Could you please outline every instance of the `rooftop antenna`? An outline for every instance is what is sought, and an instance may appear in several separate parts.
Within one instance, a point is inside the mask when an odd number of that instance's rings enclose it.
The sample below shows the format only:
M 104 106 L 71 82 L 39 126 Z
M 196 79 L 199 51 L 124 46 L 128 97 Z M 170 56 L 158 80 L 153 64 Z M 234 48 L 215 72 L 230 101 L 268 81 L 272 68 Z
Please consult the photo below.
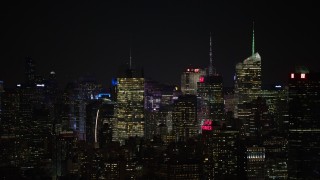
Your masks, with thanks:
M 213 60 L 212 45 L 212 40 L 211 31 L 210 33 L 210 41 L 209 56 L 210 60 L 209 67 L 209 76 L 211 76 L 215 73 L 217 72 L 214 72 L 213 64 Z
M 252 57 L 254 55 L 255 51 L 255 45 L 254 32 L 254 22 L 253 20 L 253 25 L 252 38 Z
M 130 55 L 129 60 L 130 60 L 129 65 L 130 69 L 132 69 L 132 59 L 131 50 L 131 46 L 130 48 L 130 53 L 129 57 Z

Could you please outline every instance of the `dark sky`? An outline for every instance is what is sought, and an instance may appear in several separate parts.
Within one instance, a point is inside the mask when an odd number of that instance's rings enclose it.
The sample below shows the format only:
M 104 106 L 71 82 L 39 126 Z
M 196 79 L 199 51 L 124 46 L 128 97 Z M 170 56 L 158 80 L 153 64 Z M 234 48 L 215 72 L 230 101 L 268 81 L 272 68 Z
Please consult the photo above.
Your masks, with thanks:
M 6 87 L 24 81 L 24 57 L 31 56 L 36 62 L 36 67 L 39 74 L 46 75 L 53 69 L 57 74 L 59 81 L 63 83 L 74 80 L 83 75 L 93 75 L 106 86 L 116 74 L 119 65 L 128 62 L 130 45 L 132 48 L 133 64 L 144 67 L 146 77 L 163 82 L 179 84 L 181 71 L 189 65 L 204 67 L 208 65 L 209 31 L 213 33 L 213 52 L 214 64 L 219 72 L 223 75 L 225 85 L 231 86 L 236 63 L 242 61 L 251 54 L 251 43 L 252 21 L 255 20 L 255 29 L 256 49 L 262 57 L 262 71 L 264 84 L 279 82 L 285 82 L 288 74 L 295 65 L 305 65 L 316 72 L 320 70 L 319 64 L 320 22 L 318 18 L 319 7 L 312 2 L 302 1 L 286 3 L 277 1 L 242 1 L 210 1 L 190 0 L 157 0 L 135 1 L 108 1 L 100 2 L 84 1 L 64 2 L 53 1 L 34 2 L 28 1 L 18 2 L 14 1 L 10 4 L 1 4 L 0 8 L 1 18 L 1 29 L 0 80 L 4 80 Z

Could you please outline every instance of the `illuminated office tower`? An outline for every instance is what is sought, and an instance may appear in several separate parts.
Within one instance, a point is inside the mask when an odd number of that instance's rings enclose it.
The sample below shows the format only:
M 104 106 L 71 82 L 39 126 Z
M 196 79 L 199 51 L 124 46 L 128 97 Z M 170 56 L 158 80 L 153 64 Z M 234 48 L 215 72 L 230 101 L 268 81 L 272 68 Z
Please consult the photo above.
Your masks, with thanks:
M 201 125 L 204 121 L 205 119 L 209 119 L 218 122 L 224 121 L 224 108 L 223 87 L 223 83 L 222 76 L 216 73 L 216 71 L 213 65 L 212 51 L 211 34 L 210 36 L 210 45 L 209 54 L 210 60 L 208 68 L 208 74 L 204 76 L 200 76 L 197 85 L 198 107 L 198 121 Z
M 247 156 L 247 179 L 255 179 L 253 180 L 262 179 L 260 180 L 265 179 L 265 156 L 265 149 L 264 147 L 252 146 L 253 147 L 248 147 L 246 152 Z
M 117 109 L 116 117 L 118 118 L 117 131 L 117 137 L 122 144 L 126 138 L 134 136 L 143 137 L 144 135 L 144 83 L 143 72 L 137 71 L 131 67 L 131 53 L 130 55 L 130 65 L 117 79 L 116 95 Z
M 218 130 L 220 129 L 216 130 L 212 130 L 213 134 L 212 149 L 214 169 L 214 175 L 215 179 L 236 179 L 238 175 L 238 147 L 238 141 L 239 131 L 237 131 L 224 129 Z
M 280 85 L 276 85 L 266 90 L 267 89 L 262 90 L 262 95 L 263 99 L 265 99 L 267 107 L 268 107 L 268 114 L 274 118 L 274 122 L 272 124 L 268 124 L 271 129 L 275 129 L 278 132 L 287 136 L 288 132 L 289 124 L 288 103 L 288 87 L 285 87 Z
M 289 135 L 288 139 L 289 143 L 289 161 L 288 165 L 289 171 L 289 179 L 320 179 L 319 171 L 320 157 L 320 123 L 319 119 L 320 115 L 320 73 L 311 73 L 304 67 L 296 68 L 296 72 L 290 74 L 289 83 Z
M 190 140 L 191 141 L 174 143 L 174 146 L 169 146 L 167 147 L 168 157 L 168 161 L 166 162 L 167 168 L 166 173 L 167 171 L 167 177 L 161 179 L 173 179 L 177 180 L 190 179 L 204 179 L 203 175 L 204 176 L 201 157 L 201 153 L 202 153 L 199 149 L 197 145 L 194 141 Z
M 200 101 L 198 112 L 199 117 L 198 118 L 201 123 L 205 119 L 209 119 L 220 122 L 224 120 L 224 108 L 223 89 L 222 78 L 220 75 L 214 74 L 216 75 L 200 77 L 200 81 L 198 83 L 198 87 L 197 94 Z
M 145 111 L 145 138 L 148 139 L 152 138 L 154 135 L 158 134 L 167 135 L 169 124 L 170 117 L 168 117 L 172 111 L 172 105 L 175 92 L 177 88 L 176 87 L 149 80 L 145 80 L 145 106 L 144 104 Z
M 235 93 L 238 94 L 239 101 L 240 103 L 245 102 L 249 102 L 259 96 L 261 89 L 261 58 L 259 54 L 255 53 L 250 57 L 244 60 L 244 62 L 241 62 L 236 65 L 236 76 Z
M 263 145 L 265 147 L 265 151 L 266 159 L 265 157 L 266 173 L 266 177 L 269 179 L 288 179 L 288 159 L 287 154 L 288 142 L 286 138 L 275 136 L 271 136 L 264 140 Z
M 173 129 L 173 133 L 176 138 L 177 141 L 182 140 L 186 140 L 189 138 L 198 134 L 200 129 L 199 124 L 197 121 L 197 99 L 195 95 L 184 95 L 182 96 L 181 96 L 174 102 L 172 116 Z
M 150 80 L 146 80 L 145 83 L 145 104 L 144 106 L 146 111 L 150 112 L 157 111 L 159 110 L 161 105 L 162 89 L 162 85 L 159 83 L 155 81 Z
M 247 102 L 251 102 L 252 100 L 257 98 L 260 94 L 262 81 L 261 78 L 261 58 L 259 54 L 255 53 L 254 42 L 254 31 L 253 29 L 252 48 L 252 55 L 246 59 L 242 62 L 238 63 L 236 66 L 235 87 L 235 95 L 236 93 L 238 103 L 236 104 L 241 104 Z M 237 106 L 235 112 L 235 116 L 237 119 L 238 115 Z
M 199 79 L 200 77 L 205 75 L 205 70 L 197 68 L 190 68 L 192 67 L 188 68 L 182 73 L 181 78 L 181 90 L 183 95 L 187 94 L 196 95 L 197 91 L 197 82 L 199 82 Z

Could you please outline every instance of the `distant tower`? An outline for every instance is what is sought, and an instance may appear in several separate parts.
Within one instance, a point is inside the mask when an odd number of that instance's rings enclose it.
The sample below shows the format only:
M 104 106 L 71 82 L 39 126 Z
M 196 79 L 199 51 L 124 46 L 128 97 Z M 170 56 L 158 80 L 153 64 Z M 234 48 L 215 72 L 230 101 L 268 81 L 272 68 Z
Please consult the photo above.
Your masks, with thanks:
M 211 32 L 210 34 L 210 45 L 209 54 L 210 60 L 208 70 L 208 74 L 206 75 L 200 76 L 199 80 L 197 84 L 197 95 L 199 100 L 198 105 L 198 120 L 201 126 L 206 119 L 209 119 L 215 121 L 220 122 L 224 120 L 224 110 L 223 87 L 223 81 L 222 76 L 217 73 L 215 68 L 213 66 L 212 47 Z
M 200 101 L 198 106 L 199 122 L 203 122 L 206 118 L 207 119 L 213 120 L 219 122 L 224 121 L 224 109 L 223 88 L 223 81 L 222 76 L 218 75 L 219 74 L 215 74 L 211 76 L 200 77 L 200 81 L 198 83 L 197 95 Z
M 125 73 L 121 75 L 117 78 L 116 86 L 116 99 L 118 104 L 117 109 L 116 117 L 118 118 L 117 131 L 117 136 L 118 140 L 122 143 L 129 137 L 135 136 L 142 137 L 144 136 L 144 83 L 143 73 L 135 70 L 131 65 L 131 52 L 130 54 L 130 60 L 129 67 L 125 71 Z
M 252 57 L 254 55 L 255 51 L 255 44 L 254 31 L 254 23 L 253 21 L 253 26 L 252 39 Z
M 320 120 L 319 122 L 320 112 L 320 73 L 313 73 L 308 71 L 308 69 L 302 67 L 289 75 L 289 138 L 288 136 L 289 144 L 289 161 L 288 165 L 289 175 L 289 179 L 311 179 L 320 177 L 318 171 L 319 171 L 320 157 L 319 153 L 320 145 Z
M 34 85 L 35 81 L 35 64 L 32 58 L 28 56 L 28 57 L 25 58 L 25 67 L 26 83 L 29 85 Z
M 0 80 L 0 122 L 2 122 L 2 113 L 3 109 L 1 104 L 2 102 L 2 93 L 4 92 L 3 81 Z M 1 134 L 1 130 L 0 132 Z
M 205 70 L 199 68 L 195 68 L 189 67 L 182 73 L 181 78 L 181 90 L 184 95 L 187 94 L 196 95 L 197 91 L 197 82 L 199 82 L 200 77 L 205 75 Z
M 259 54 L 255 52 L 254 32 L 254 28 L 253 30 L 252 37 L 252 55 L 246 59 L 242 62 L 238 63 L 236 66 L 235 89 L 235 92 L 238 97 L 239 101 L 237 102 L 240 103 L 249 102 L 256 98 L 260 94 L 261 90 L 262 79 L 261 74 L 261 58 Z
M 172 119 L 173 125 L 173 133 L 176 138 L 176 140 L 186 140 L 191 137 L 196 135 L 199 133 L 199 129 L 197 121 L 197 97 L 194 95 L 182 95 L 184 96 L 179 96 L 178 100 L 175 101 L 173 105 Z
M 210 33 L 210 42 L 209 55 L 210 61 L 208 70 L 209 74 L 209 76 L 211 76 L 217 72 L 214 72 L 213 64 L 213 60 L 212 47 L 212 42 L 211 31 Z

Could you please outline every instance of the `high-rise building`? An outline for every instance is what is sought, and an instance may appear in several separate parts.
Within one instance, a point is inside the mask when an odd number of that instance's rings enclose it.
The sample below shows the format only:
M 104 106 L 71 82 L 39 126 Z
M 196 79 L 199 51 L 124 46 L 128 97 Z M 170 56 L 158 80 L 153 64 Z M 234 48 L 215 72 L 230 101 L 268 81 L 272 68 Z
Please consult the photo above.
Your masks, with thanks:
M 301 67 L 296 69 L 296 72 L 290 74 L 289 83 L 289 138 L 288 136 L 289 144 L 289 178 L 294 179 L 307 179 L 320 178 L 319 172 L 320 156 L 320 120 L 319 122 L 320 112 L 320 73 L 311 73 L 305 68 Z
M 117 120 L 115 111 L 116 107 L 116 106 L 115 102 L 111 101 L 110 98 L 105 98 L 103 99 L 93 100 L 87 105 L 86 109 L 87 113 L 86 130 L 86 141 L 89 143 L 94 143 L 95 147 L 99 147 L 103 148 L 107 144 L 112 142 L 112 140 L 116 140 L 115 138 L 116 132 L 116 128 Z
M 288 158 L 287 153 L 288 143 L 287 139 L 282 137 L 276 136 L 271 136 L 264 140 L 263 145 L 265 147 L 265 151 L 266 159 L 265 157 L 266 173 L 266 178 L 271 179 L 288 179 Z
M 199 124 L 197 120 L 197 97 L 194 95 L 182 95 L 174 102 L 172 116 L 173 129 L 173 133 L 176 138 L 176 140 L 180 141 L 181 140 L 186 140 L 189 138 L 198 134 L 200 129 Z
M 35 64 L 32 58 L 30 57 L 26 57 L 25 60 L 26 62 L 25 67 L 26 83 L 29 85 L 34 85 L 36 77 L 34 76 L 36 76 L 35 71 Z
M 239 100 L 239 103 L 248 102 L 249 102 L 259 96 L 261 89 L 261 59 L 260 54 L 256 53 L 243 61 L 245 62 L 241 62 L 236 65 L 236 69 L 235 88 L 235 92 L 238 96 Z
M 260 94 L 262 81 L 261 78 L 261 58 L 259 54 L 255 53 L 254 42 L 254 31 L 253 29 L 252 46 L 252 55 L 246 59 L 242 62 L 238 63 L 236 66 L 235 87 L 235 95 L 236 93 L 238 103 L 236 104 L 241 104 L 247 102 L 251 102 L 252 100 L 257 98 Z M 235 115 L 236 119 L 238 116 L 238 108 L 236 105 Z
M 200 119 L 201 123 L 204 119 L 210 119 L 216 121 L 223 121 L 224 119 L 224 108 L 223 89 L 223 85 L 222 78 L 220 75 L 216 74 L 215 75 L 209 76 L 200 77 L 200 81 L 198 83 L 198 87 L 197 94 L 200 102 L 199 109 L 199 113 L 201 120 Z
M 265 179 L 265 170 L 265 148 L 263 147 L 255 146 L 251 146 L 253 147 L 248 147 L 246 152 L 247 156 L 247 179 Z
M 213 67 L 212 48 L 211 37 L 211 33 L 210 35 L 210 45 L 209 54 L 210 60 L 208 68 L 208 72 L 207 75 L 201 76 L 199 77 L 199 81 L 197 84 L 198 107 L 198 123 L 199 121 L 201 126 L 203 122 L 205 121 L 203 120 L 209 119 L 215 121 L 220 122 L 224 121 L 224 109 L 223 86 L 223 81 L 222 76 L 217 73 L 215 68 Z
M 123 143 L 126 138 L 134 136 L 143 137 L 145 133 L 144 132 L 145 121 L 144 120 L 144 87 L 145 81 L 142 72 L 137 71 L 131 67 L 131 54 L 130 57 L 130 66 L 126 69 L 124 73 L 117 78 L 116 93 L 117 110 L 116 117 L 118 118 L 117 131 L 118 135 L 117 135 L 120 142 Z
M 2 147 L 0 152 L 1 156 L 0 160 L 2 164 L 2 166 L 18 166 L 18 159 L 21 159 L 18 157 L 17 144 L 19 135 L 18 134 L 18 130 L 17 125 L 19 117 L 19 94 L 15 91 L 10 89 L 6 89 L 6 91 L 1 93 L 1 114 L 0 125 L 0 146 Z
M 212 131 L 213 133 L 213 143 L 212 141 L 213 151 L 214 173 L 214 177 L 217 179 L 236 179 L 238 175 L 238 148 L 238 143 L 239 131 L 230 130 L 224 129 L 220 129 L 222 130 L 217 129 Z
M 205 75 L 205 70 L 199 68 L 195 68 L 189 67 L 182 73 L 181 78 L 181 90 L 183 95 L 187 94 L 196 95 L 197 93 L 197 82 L 199 82 L 200 77 Z
M 285 87 L 280 85 L 276 85 L 271 88 L 262 90 L 262 95 L 261 95 L 266 102 L 266 104 L 268 108 L 268 115 L 272 117 L 273 119 L 273 123 L 269 125 L 270 129 L 276 129 L 278 133 L 280 133 L 286 136 L 287 136 L 288 132 L 289 125 L 288 104 L 288 87 Z

